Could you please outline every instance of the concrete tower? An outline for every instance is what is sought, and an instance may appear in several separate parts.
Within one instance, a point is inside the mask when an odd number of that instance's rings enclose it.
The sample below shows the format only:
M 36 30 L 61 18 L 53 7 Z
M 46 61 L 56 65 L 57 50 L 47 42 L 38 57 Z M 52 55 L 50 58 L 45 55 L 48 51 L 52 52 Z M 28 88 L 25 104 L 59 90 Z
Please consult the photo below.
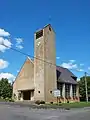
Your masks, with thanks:
M 49 63 L 56 64 L 56 57 L 55 53 L 56 55 L 55 48 L 55 34 L 50 24 L 46 26 L 43 29 L 39 30 L 34 34 L 35 44 L 35 48 L 34 52 L 35 51 L 34 55 L 36 58 L 34 60 L 34 81 L 35 87 L 34 96 L 35 100 L 43 100 L 47 102 L 54 101 L 55 99 L 52 92 L 53 92 L 53 90 L 57 88 L 56 73 L 56 66 L 54 65 L 49 64 Z

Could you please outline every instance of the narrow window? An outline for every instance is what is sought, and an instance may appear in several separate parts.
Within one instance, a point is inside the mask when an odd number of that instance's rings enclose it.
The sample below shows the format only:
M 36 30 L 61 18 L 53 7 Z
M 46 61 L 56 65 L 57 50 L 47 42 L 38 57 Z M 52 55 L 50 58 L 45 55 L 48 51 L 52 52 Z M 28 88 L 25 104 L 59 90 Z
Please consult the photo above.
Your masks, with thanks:
M 36 33 L 36 39 L 37 39 L 43 36 L 43 30 L 40 30 L 40 31 Z

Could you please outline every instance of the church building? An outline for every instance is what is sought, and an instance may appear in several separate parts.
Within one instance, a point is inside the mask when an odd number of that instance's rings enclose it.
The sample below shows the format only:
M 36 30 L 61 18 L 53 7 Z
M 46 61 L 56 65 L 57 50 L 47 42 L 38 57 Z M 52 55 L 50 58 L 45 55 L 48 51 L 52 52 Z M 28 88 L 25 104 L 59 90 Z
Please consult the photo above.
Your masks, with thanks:
M 75 102 L 79 102 L 79 87 L 77 82 L 77 78 L 72 72 L 67 69 L 56 65 L 56 57 L 55 38 L 55 33 L 53 29 L 50 24 L 49 24 L 42 29 L 41 29 L 35 32 L 34 37 L 34 59 L 27 57 L 18 74 L 13 84 L 13 98 L 17 101 L 21 101 L 28 100 L 33 101 L 42 100 L 46 102 L 56 102 L 57 100 L 57 99 L 54 95 L 53 91 L 57 89 L 60 90 L 60 95 L 59 100 L 62 102 L 68 102 L 66 101 Z

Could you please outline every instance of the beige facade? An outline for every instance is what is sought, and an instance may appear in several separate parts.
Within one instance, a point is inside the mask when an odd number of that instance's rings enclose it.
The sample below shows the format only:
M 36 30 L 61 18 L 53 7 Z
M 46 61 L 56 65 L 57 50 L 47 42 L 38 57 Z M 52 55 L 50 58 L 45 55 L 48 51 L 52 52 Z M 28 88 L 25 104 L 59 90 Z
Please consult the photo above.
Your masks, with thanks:
M 25 62 L 17 76 L 16 80 L 14 81 L 13 88 L 13 96 L 15 93 L 16 100 L 19 100 L 18 96 L 19 98 L 19 93 L 21 93 L 21 99 L 22 101 L 23 99 L 23 93 L 21 92 L 24 92 L 30 90 L 31 94 L 30 92 L 30 98 L 31 96 L 30 100 L 33 100 L 34 99 L 33 96 L 34 98 L 33 93 L 35 88 L 34 83 L 34 64 L 32 60 L 28 57 Z
M 13 85 L 13 96 L 16 101 L 21 100 L 21 101 L 26 100 L 36 101 L 37 100 L 42 100 L 46 102 L 55 102 L 57 101 L 53 94 L 53 92 L 56 88 L 57 90 L 57 83 L 56 66 L 56 57 L 55 40 L 55 34 L 51 26 L 52 25 L 47 25 L 42 29 L 38 31 L 34 34 L 34 59 L 33 61 L 28 57 L 22 67 L 16 78 L 16 79 Z M 63 84 L 62 94 L 65 98 L 65 84 Z M 72 85 L 70 88 L 70 96 L 72 96 Z M 78 93 L 78 88 L 77 90 L 77 95 Z M 65 102 L 65 99 L 64 100 Z
M 53 30 L 50 25 L 46 26 L 45 26 L 43 30 L 40 30 L 36 32 L 34 36 L 35 36 L 35 53 L 34 53 L 36 58 L 34 59 L 34 75 L 35 91 L 35 100 L 41 99 L 45 101 L 47 101 L 47 102 L 52 100 L 53 102 L 54 97 L 51 93 L 51 91 L 52 91 L 57 88 L 56 73 L 56 66 L 54 66 L 55 64 L 56 63 L 55 48 L 55 34 Z M 40 34 L 40 32 L 43 32 L 41 37 L 37 38 L 38 34 Z M 52 65 L 48 63 L 52 63 L 53 65 Z M 39 58 L 39 59 L 35 59 L 37 58 Z M 40 58 L 42 60 L 39 60 Z M 48 62 L 43 62 L 46 61 Z

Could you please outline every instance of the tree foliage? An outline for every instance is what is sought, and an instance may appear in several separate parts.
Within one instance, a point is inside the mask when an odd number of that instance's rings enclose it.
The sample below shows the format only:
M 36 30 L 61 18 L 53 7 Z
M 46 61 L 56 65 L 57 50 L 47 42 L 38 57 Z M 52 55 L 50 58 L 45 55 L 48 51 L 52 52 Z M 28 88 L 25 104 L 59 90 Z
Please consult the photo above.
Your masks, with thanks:
M 81 77 L 79 83 L 78 81 L 79 85 L 79 89 L 80 95 L 84 98 L 86 98 L 86 94 L 85 91 L 86 93 L 85 84 L 85 77 Z M 90 76 L 88 76 L 86 77 L 87 83 L 87 87 L 89 98 L 90 96 Z
M 11 98 L 12 96 L 12 87 L 11 83 L 8 82 L 8 79 L 4 78 L 6 79 L 2 78 L 0 81 L 0 97 L 3 97 L 4 99 L 7 98 Z

